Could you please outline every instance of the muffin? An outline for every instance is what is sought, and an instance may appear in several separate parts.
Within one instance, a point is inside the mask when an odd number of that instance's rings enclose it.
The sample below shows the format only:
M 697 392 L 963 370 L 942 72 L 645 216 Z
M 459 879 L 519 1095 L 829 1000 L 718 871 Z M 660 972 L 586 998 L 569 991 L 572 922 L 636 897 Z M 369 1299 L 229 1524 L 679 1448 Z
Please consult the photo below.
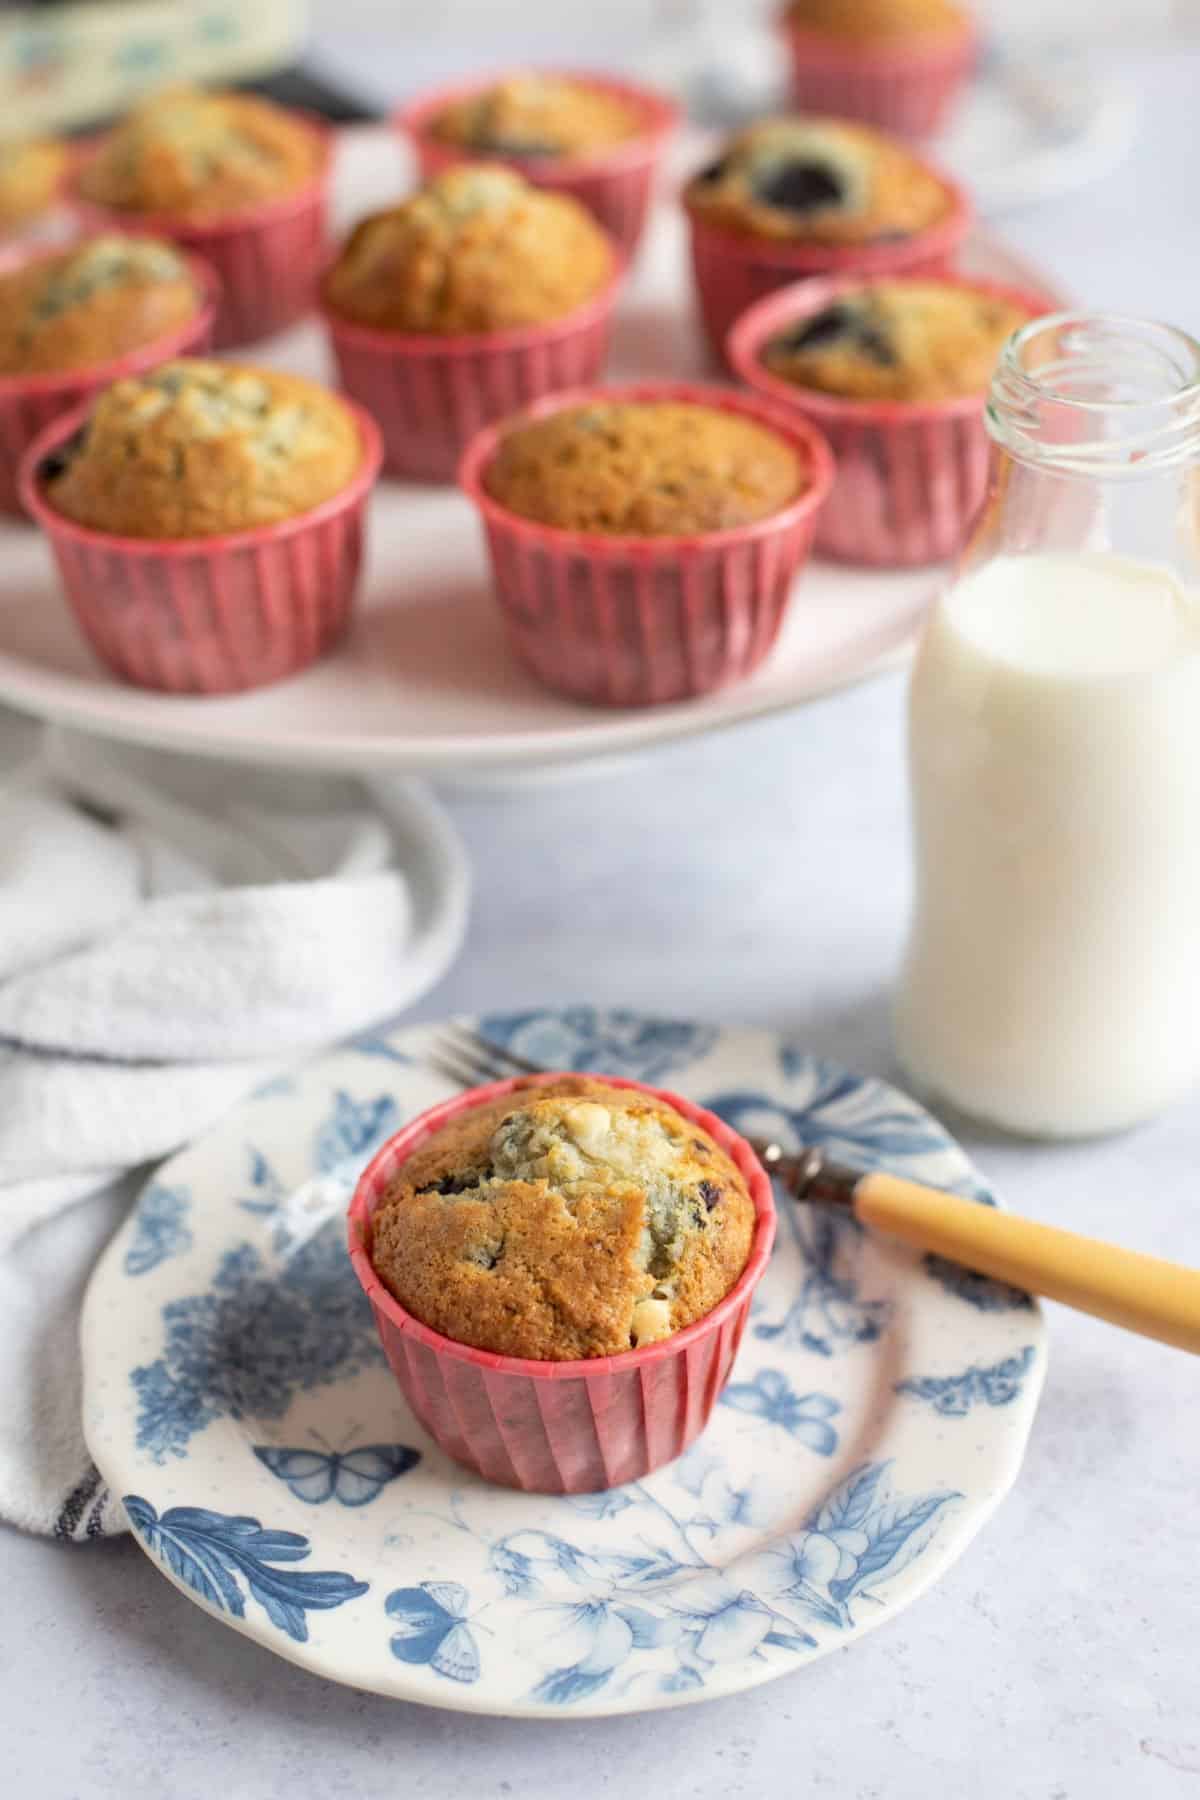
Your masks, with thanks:
M 748 1260 L 756 1211 L 741 1171 L 707 1132 L 652 1096 L 585 1077 L 567 1077 L 514 1093 L 454 1117 L 408 1158 L 374 1213 L 371 1255 L 375 1270 L 401 1305 L 429 1327 L 461 1343 L 508 1356 L 555 1361 L 608 1356 L 666 1338 L 708 1313 L 732 1289 Z
M 947 282 L 886 280 L 845 291 L 816 313 L 804 317 L 764 345 L 760 360 L 769 371 L 796 386 L 856 400 L 927 404 L 985 392 L 1004 341 L 1030 317 L 1029 308 L 1007 294 Z
M 518 71 L 495 84 L 452 101 L 435 114 L 428 129 L 435 138 L 481 156 L 494 155 L 518 158 L 572 158 L 585 156 L 637 136 L 644 122 L 636 106 L 616 94 L 569 77 Z
M 46 499 L 59 514 L 90 529 L 125 537 L 168 540 L 211 537 L 279 523 L 319 507 L 349 485 L 364 457 L 357 419 L 336 396 L 312 381 L 293 375 L 199 359 L 165 363 L 146 374 L 114 382 L 100 397 L 75 442 L 64 447 L 43 479 Z
M 387 331 L 455 335 L 485 333 L 539 324 L 562 318 L 599 293 L 616 273 L 616 257 L 607 237 L 581 205 L 565 196 L 537 190 L 512 171 L 496 166 L 462 165 L 450 168 L 400 204 L 368 216 L 354 230 L 323 284 L 327 306 L 342 318 Z
M 912 236 L 943 220 L 951 205 L 951 192 L 935 173 L 898 143 L 870 129 L 831 119 L 780 118 L 758 123 L 732 138 L 719 158 L 693 178 L 684 192 L 688 210 L 712 225 L 737 235 L 834 247 L 867 245 Z
M 954 0 L 792 0 L 779 21 L 791 62 L 793 98 L 798 108 L 852 118 L 912 137 L 925 136 L 942 125 L 971 68 L 976 48 L 975 30 L 968 10 Z
M 88 240 L 55 254 L 40 257 L 0 277 L 0 377 L 72 370 L 109 361 L 165 337 L 195 317 L 205 300 L 185 257 L 171 245 L 150 239 L 109 234 Z
M 789 23 L 855 43 L 865 44 L 904 41 L 913 37 L 960 29 L 967 19 L 965 9 L 953 0 L 791 0 L 783 15 Z
M 688 537 L 750 524 L 779 511 L 799 496 L 807 484 L 807 471 L 793 446 L 757 421 L 712 407 L 681 402 L 598 400 L 525 423 L 504 434 L 483 478 L 486 492 L 511 512 L 565 531 L 647 537 Z
M 137 105 L 106 139 L 81 172 L 78 188 L 85 198 L 128 213 L 168 214 L 184 220 L 201 221 L 227 216 L 294 193 L 317 175 L 321 159 L 319 142 L 313 130 L 267 100 L 236 93 L 203 91 L 182 87 L 161 91 Z
M 67 161 L 67 152 L 64 144 L 52 139 L 28 139 L 0 144 L 0 232 L 13 231 L 50 210 L 56 203 Z

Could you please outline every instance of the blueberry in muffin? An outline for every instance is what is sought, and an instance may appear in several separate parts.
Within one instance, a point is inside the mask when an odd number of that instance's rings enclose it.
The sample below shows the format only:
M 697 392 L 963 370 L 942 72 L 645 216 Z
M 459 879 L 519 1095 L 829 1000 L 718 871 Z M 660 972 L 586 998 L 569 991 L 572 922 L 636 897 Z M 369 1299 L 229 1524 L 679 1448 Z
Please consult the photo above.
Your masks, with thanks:
M 687 536 L 741 526 L 780 511 L 808 487 L 808 470 L 790 442 L 757 421 L 721 408 L 689 402 L 619 400 L 567 407 L 513 428 L 502 437 L 483 477 L 486 490 L 509 510 L 559 529 L 633 536 Z
M 607 90 L 568 78 L 520 71 L 490 87 L 450 103 L 432 122 L 431 135 L 479 154 L 540 160 L 583 156 L 636 136 L 643 125 L 637 108 Z
M 0 276 L 0 374 L 13 375 L 67 371 L 111 360 L 151 343 L 195 317 L 203 300 L 185 258 L 170 244 L 116 233 L 99 236 Z
M 734 137 L 718 158 L 689 182 L 684 199 L 693 215 L 721 228 L 747 236 L 831 245 L 860 245 L 907 237 L 940 221 L 951 207 L 951 192 L 935 173 L 894 139 L 867 127 L 829 119 L 783 118 L 758 123 Z
M 567 315 L 606 287 L 617 266 L 611 243 L 586 210 L 570 197 L 537 189 L 514 172 L 499 166 L 466 164 L 449 168 L 400 204 L 368 216 L 355 228 L 324 283 L 324 298 L 334 314 L 379 329 L 410 333 L 473 334 L 544 323 Z
M 77 440 L 60 450 L 55 466 L 41 470 L 45 496 L 55 510 L 82 525 L 122 536 L 164 539 L 204 537 L 276 523 L 310 510 L 345 489 L 362 464 L 363 446 L 355 417 L 335 394 L 300 376 L 201 359 L 178 359 L 139 376 L 119 380 L 103 391 Z
M 747 1260 L 755 1226 L 754 1205 L 741 1172 L 708 1134 L 650 1095 L 578 1075 L 512 1092 L 500 1099 L 457 1115 L 408 1158 L 373 1216 L 371 1262 L 388 1288 L 409 1312 L 447 1338 L 505 1355 L 558 1361 L 611 1355 L 668 1337 L 709 1312 L 735 1284 Z

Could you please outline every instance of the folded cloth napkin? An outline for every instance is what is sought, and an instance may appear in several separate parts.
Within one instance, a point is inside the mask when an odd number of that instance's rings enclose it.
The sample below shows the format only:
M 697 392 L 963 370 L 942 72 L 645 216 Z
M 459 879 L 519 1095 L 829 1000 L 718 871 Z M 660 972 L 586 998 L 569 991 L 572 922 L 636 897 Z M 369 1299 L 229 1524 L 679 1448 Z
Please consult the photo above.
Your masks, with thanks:
M 421 787 L 392 778 L 350 779 L 230 768 L 157 751 L 117 747 L 53 727 L 0 787 L 0 1310 L 6 1326 L 0 1344 L 0 1516 L 27 1529 L 90 1537 L 125 1527 L 90 1465 L 79 1423 L 78 1311 L 90 1263 L 135 1186 L 131 1173 L 195 1136 L 283 1064 L 395 1014 L 432 986 L 450 965 L 465 931 L 469 886 L 463 854 L 445 817 Z

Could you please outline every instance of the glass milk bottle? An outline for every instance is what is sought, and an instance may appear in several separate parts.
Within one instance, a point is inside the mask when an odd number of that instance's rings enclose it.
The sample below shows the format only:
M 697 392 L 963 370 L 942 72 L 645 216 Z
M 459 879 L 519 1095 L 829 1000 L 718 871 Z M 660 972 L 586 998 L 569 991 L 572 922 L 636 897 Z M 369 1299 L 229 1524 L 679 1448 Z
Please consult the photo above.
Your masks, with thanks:
M 919 1085 L 974 1115 L 1022 1133 L 1058 1138 L 1126 1127 L 1165 1107 L 1200 1076 L 1200 345 L 1167 326 L 1103 315 L 1067 314 L 1032 321 L 1003 350 L 986 414 L 993 444 L 989 498 L 961 567 L 931 616 L 911 681 L 909 744 L 916 888 L 914 919 L 894 1012 L 898 1055 Z

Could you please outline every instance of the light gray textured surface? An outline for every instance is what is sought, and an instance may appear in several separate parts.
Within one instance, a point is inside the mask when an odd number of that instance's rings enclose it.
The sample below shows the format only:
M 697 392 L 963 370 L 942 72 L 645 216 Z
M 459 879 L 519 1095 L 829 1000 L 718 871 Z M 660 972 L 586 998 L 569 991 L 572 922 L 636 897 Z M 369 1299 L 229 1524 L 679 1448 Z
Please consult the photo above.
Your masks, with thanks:
M 827 1795 L 836 1800 L 1109 1800 L 1164 1800 L 1200 1791 L 1200 1724 L 1194 1650 L 1200 1592 L 1195 1361 L 1055 1310 L 1050 1375 L 1022 1481 L 996 1519 L 950 1576 L 895 1624 L 845 1654 L 734 1700 L 650 1718 L 535 1726 L 424 1711 L 324 1685 L 221 1627 L 168 1586 L 129 1542 L 74 1551 L 0 1531 L 0 1723 L 6 1729 L 1 1791 L 45 1800 L 344 1797 L 635 1797 Z M 908 905 L 899 678 L 887 677 L 784 719 L 676 748 L 608 774 L 510 792 L 450 794 L 450 805 L 477 863 L 479 896 L 468 952 L 422 1014 L 576 998 L 771 1023 L 860 1069 L 891 1073 L 885 1001 Z M 1141 145 L 1129 168 L 1097 190 L 1006 224 L 1013 242 L 1088 299 L 1200 325 L 1200 253 L 1194 167 L 1194 91 L 1200 58 L 1141 64 L 1148 99 Z M 1077 1147 L 1041 1148 L 961 1133 L 1010 1203 L 1035 1215 L 1200 1263 L 1200 1101 L 1129 1137 Z

